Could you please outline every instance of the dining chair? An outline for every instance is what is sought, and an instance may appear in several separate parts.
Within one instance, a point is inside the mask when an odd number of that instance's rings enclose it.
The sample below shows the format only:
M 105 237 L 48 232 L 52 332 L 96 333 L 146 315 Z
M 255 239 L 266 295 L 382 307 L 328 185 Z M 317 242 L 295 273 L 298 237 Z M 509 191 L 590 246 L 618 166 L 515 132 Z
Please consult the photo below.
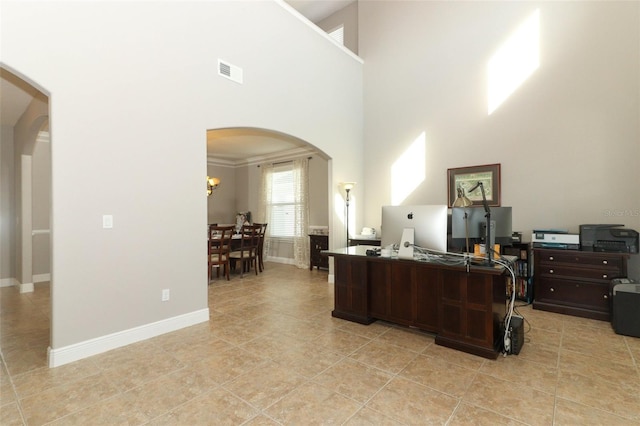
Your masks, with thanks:
M 224 268 L 224 273 L 228 281 L 229 279 L 230 260 L 229 257 L 231 249 L 231 240 L 235 227 L 233 226 L 224 226 L 210 225 L 208 233 L 208 280 L 211 281 L 212 268 L 217 266 L 217 277 L 220 278 L 220 268 Z
M 240 248 L 231 252 L 229 256 L 232 267 L 235 267 L 236 262 L 240 261 L 241 271 L 241 278 L 245 270 L 249 271 L 252 265 L 254 267 L 256 276 L 258 274 L 257 257 L 257 253 L 259 242 L 259 234 L 261 229 L 261 225 L 252 224 L 246 224 L 241 227 L 240 234 Z
M 268 223 L 259 224 L 261 223 L 253 223 L 256 225 L 260 225 L 261 227 L 259 235 L 259 239 L 257 251 L 257 262 L 260 272 L 263 272 L 264 266 L 263 258 L 264 252 L 264 242 L 266 230 Z

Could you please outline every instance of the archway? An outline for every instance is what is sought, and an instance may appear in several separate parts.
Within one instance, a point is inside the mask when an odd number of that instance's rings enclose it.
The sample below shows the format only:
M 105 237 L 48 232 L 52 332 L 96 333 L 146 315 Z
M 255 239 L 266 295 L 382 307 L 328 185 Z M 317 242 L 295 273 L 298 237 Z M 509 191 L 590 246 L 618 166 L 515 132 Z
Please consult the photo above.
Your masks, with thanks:
M 208 199 L 208 223 L 235 223 L 235 213 L 249 211 L 255 214 L 259 209 L 259 191 L 261 176 L 260 166 L 264 164 L 286 162 L 295 158 L 309 158 L 309 226 L 329 228 L 331 210 L 329 196 L 331 184 L 331 158 L 321 150 L 309 143 L 294 136 L 268 129 L 249 127 L 235 127 L 207 130 L 207 175 L 221 179 L 220 187 Z M 270 245 L 271 249 L 267 256 L 269 260 L 284 263 L 293 263 L 293 242 L 278 240 L 277 244 Z
M 0 253 L 0 286 L 16 286 L 20 293 L 34 292 L 34 283 L 41 282 L 46 288 L 42 290 L 50 292 L 51 268 L 50 220 L 51 214 L 51 165 L 49 125 L 49 100 L 47 95 L 26 78 L 2 65 L 0 69 L 0 80 L 2 95 L 1 111 L 2 123 L 2 146 L 0 157 L 2 172 L 2 199 L 0 203 L 1 225 L 0 239 L 2 246 Z M 33 369 L 42 366 L 42 361 L 46 361 L 46 354 L 50 339 L 50 333 L 28 349 L 38 354 L 12 354 L 33 360 Z M 20 321 L 31 321 L 28 317 L 21 317 Z M 45 313 L 50 321 L 50 308 Z

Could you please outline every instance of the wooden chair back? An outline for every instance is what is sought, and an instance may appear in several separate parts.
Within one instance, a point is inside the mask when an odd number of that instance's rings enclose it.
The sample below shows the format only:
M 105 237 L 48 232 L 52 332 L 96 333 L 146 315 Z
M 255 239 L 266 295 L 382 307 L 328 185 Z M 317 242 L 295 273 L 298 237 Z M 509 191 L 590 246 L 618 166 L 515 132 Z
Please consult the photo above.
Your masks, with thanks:
M 240 248 L 231 252 L 230 255 L 231 262 L 241 261 L 241 275 L 242 277 L 246 266 L 247 271 L 253 266 L 256 274 L 258 273 L 256 260 L 259 241 L 259 237 L 261 225 L 251 224 L 246 224 L 241 227 L 240 234 L 241 235 L 240 242 Z
M 264 243 L 267 225 L 267 223 L 253 223 L 256 225 L 260 225 L 261 227 L 259 235 L 259 241 L 257 251 L 257 262 L 260 272 L 262 272 L 264 268 Z
M 220 277 L 220 268 L 224 268 L 224 273 L 226 277 L 229 281 L 229 269 L 230 265 L 229 256 L 231 249 L 231 241 L 235 227 L 233 226 L 224 226 L 210 225 L 208 233 L 208 279 L 211 281 L 212 268 L 217 266 L 217 277 Z

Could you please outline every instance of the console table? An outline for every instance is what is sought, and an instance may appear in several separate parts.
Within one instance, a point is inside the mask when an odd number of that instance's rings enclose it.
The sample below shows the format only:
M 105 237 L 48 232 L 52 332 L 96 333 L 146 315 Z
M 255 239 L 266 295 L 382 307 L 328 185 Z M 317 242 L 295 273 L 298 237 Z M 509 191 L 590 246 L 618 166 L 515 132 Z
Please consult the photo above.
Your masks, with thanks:
M 312 270 L 315 265 L 318 269 L 321 268 L 329 268 L 328 258 L 321 256 L 321 251 L 328 249 L 329 244 L 328 241 L 328 235 L 309 234 L 310 242 L 310 270 Z
M 468 272 L 464 265 L 448 265 L 443 263 L 385 258 L 366 255 L 367 246 L 353 246 L 334 250 L 323 251 L 323 255 L 334 257 L 335 305 L 331 316 L 364 324 L 369 324 L 378 319 L 416 328 L 436 334 L 435 343 L 491 359 L 496 359 L 502 348 L 502 323 L 506 313 L 506 298 L 507 281 L 504 267 L 471 266 Z

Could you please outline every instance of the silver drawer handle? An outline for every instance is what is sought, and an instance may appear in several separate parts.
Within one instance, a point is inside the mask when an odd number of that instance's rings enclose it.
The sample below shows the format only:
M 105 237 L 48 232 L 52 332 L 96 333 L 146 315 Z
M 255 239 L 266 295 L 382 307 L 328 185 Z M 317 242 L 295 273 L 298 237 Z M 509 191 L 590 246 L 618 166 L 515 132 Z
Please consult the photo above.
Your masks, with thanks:
M 553 274 L 554 272 L 554 270 L 552 269 L 548 271 L 550 272 L 548 273 Z
M 550 288 L 550 291 L 553 292 L 555 291 L 554 288 Z
M 608 261 L 607 260 L 603 260 L 602 263 L 606 265 L 607 263 L 608 265 Z
M 604 299 L 608 299 L 608 295 L 604 295 L 604 297 L 603 295 Z
M 553 261 L 554 259 L 553 255 L 552 257 L 551 255 L 549 258 L 550 261 Z
M 605 279 L 609 276 L 607 274 L 603 274 L 603 278 Z

